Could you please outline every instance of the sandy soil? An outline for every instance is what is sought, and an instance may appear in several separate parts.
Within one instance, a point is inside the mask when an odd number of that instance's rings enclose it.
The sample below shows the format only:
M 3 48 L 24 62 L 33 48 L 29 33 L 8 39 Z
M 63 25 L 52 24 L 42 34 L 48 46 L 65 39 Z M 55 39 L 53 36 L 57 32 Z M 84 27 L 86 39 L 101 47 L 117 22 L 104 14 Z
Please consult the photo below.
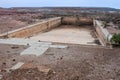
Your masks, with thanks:
M 18 55 L 14 57 L 16 63 L 19 62 L 24 62 L 27 64 L 32 64 L 31 67 L 29 65 L 28 68 L 23 69 L 21 68 L 10 73 L 5 73 L 3 79 L 1 80 L 120 80 L 120 57 L 120 49 L 110 49 L 102 47 L 96 46 L 91 46 L 75 45 L 71 45 L 65 44 L 69 46 L 68 48 L 62 49 L 49 48 L 44 54 L 38 57 L 34 56 L 20 56 Z M 32 66 L 32 65 L 37 66 L 45 66 L 50 68 L 51 70 L 52 71 L 47 74 L 45 74 L 37 69 L 37 68 Z M 12 60 L 12 57 L 16 54 L 14 54 L 7 60 Z M 7 65 L 11 63 L 10 61 Z M 4 52 L 3 56 L 5 54 Z M 0 50 L 1 52 L 1 47 Z M 7 62 L 6 60 L 5 62 Z
M 90 26 L 76 26 L 66 25 L 63 25 L 59 26 L 59 27 L 47 32 L 38 34 L 38 35 L 32 37 L 29 39 L 44 41 L 56 42 L 65 43 L 80 44 L 95 45 L 94 40 L 95 40 L 92 36 L 92 34 L 91 36 L 92 30 L 90 28 L 92 27 Z

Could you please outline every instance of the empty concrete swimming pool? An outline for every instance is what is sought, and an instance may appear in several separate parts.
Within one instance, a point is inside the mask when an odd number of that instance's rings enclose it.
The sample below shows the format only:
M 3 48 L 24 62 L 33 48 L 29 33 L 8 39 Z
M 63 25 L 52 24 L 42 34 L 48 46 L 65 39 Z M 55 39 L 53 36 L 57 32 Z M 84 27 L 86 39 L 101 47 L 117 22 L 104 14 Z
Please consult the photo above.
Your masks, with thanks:
M 93 23 L 92 19 L 86 18 L 69 17 L 65 17 L 61 18 L 62 17 L 55 17 L 57 18 L 52 18 L 45 21 L 41 22 L 28 26 L 27 26 L 23 28 L 8 32 L 8 33 L 1 34 L 0 37 L 3 38 L 26 38 L 32 40 L 43 41 L 48 42 L 63 43 L 76 44 L 93 45 L 98 45 L 95 43 L 96 39 L 98 40 L 95 33 L 95 28 L 93 27 Z

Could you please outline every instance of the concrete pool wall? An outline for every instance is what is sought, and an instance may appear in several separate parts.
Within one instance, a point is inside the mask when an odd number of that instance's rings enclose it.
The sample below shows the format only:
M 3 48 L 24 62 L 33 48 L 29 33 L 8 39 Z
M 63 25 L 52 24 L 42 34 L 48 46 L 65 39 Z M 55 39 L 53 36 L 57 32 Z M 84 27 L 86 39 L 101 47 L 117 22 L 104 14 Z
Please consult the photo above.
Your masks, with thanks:
M 112 38 L 112 34 L 110 34 L 108 30 L 105 28 L 104 27 L 101 22 L 97 20 L 93 20 L 95 31 L 96 29 L 97 36 L 100 40 L 98 41 L 101 41 L 102 45 L 107 46 L 111 45 L 110 44 L 110 39 Z
M 73 16 L 69 17 L 62 17 L 62 24 L 65 24 L 70 25 L 68 24 L 73 25 L 81 25 L 79 26 L 84 25 L 93 25 L 93 19 L 91 18 L 81 17 L 75 16 L 71 17 Z
M 52 18 L 45 21 L 41 22 L 28 26 L 18 29 L 4 33 L 0 35 L 1 38 L 21 38 L 28 37 L 34 34 L 36 34 L 40 32 L 54 28 L 60 25 L 61 23 L 61 17 L 55 17 L 57 18 Z

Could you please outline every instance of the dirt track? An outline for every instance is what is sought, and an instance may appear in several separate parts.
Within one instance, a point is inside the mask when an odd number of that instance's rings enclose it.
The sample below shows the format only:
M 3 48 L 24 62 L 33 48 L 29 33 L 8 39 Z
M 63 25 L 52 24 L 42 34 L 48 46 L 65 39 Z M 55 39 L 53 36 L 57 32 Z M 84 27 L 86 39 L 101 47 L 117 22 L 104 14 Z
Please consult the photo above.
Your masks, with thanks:
M 27 68 L 23 69 L 22 68 L 11 72 L 12 73 L 8 73 L 4 74 L 4 76 L 2 80 L 120 80 L 120 59 L 120 50 L 118 49 L 109 49 L 99 48 L 91 46 L 73 45 L 69 45 L 69 47 L 65 49 L 61 49 L 49 48 L 43 55 L 38 57 L 32 56 L 21 56 L 17 55 L 13 58 L 17 61 L 15 62 L 19 62 L 21 61 L 29 64 L 33 64 L 35 66 L 46 66 L 48 67 L 53 71 L 45 75 L 44 73 L 39 71 L 36 67 Z M 11 60 L 12 60 L 12 56 L 15 56 L 13 55 L 8 59 Z M 11 64 L 10 61 L 9 64 Z M 3 57 L 6 58 L 8 57 Z M 13 50 L 12 52 L 14 52 Z

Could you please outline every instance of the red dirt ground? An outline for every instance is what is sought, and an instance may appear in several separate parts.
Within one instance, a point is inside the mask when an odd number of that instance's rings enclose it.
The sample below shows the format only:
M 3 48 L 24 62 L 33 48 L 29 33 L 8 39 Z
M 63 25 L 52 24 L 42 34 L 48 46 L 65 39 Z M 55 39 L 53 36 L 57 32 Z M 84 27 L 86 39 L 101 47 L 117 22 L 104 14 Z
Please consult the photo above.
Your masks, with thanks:
M 9 62 L 4 60 L 7 66 L 8 65 L 7 67 L 11 67 L 10 65 L 14 63 L 13 59 L 17 60 L 15 62 L 15 63 L 20 62 L 25 62 L 25 64 L 32 64 L 31 67 L 25 68 L 21 68 L 16 70 L 9 73 L 5 72 L 1 73 L 3 75 L 3 79 L 1 80 L 120 80 L 120 57 L 120 50 L 119 48 L 115 49 L 110 49 L 102 47 L 94 46 L 73 45 L 72 45 L 65 44 L 69 46 L 68 48 L 62 49 L 49 48 L 44 54 L 38 57 L 30 55 L 31 56 L 19 56 L 19 54 L 14 54 L 9 57 L 9 58 L 6 56 L 3 58 L 9 60 Z M 46 74 L 43 72 L 39 71 L 37 67 L 39 67 L 40 66 L 45 66 L 51 69 L 51 71 Z M 12 46 L 7 47 L 9 46 L 5 45 L 4 49 L 8 48 L 12 53 L 17 52 L 15 51 L 21 50 L 21 51 L 26 47 L 21 48 L 17 50 L 12 51 L 10 50 L 14 50 L 9 48 Z M 2 54 L 2 56 L 6 54 L 8 52 L 4 51 L 6 52 Z M 3 61 L 0 61 L 2 64 L 3 62 Z M 0 48 L 0 52 L 2 48 Z M 1 56 L 1 60 L 3 59 Z M 0 46 L 4 46 L 2 45 L 0 45 Z M 35 66 L 32 66 L 33 65 Z

